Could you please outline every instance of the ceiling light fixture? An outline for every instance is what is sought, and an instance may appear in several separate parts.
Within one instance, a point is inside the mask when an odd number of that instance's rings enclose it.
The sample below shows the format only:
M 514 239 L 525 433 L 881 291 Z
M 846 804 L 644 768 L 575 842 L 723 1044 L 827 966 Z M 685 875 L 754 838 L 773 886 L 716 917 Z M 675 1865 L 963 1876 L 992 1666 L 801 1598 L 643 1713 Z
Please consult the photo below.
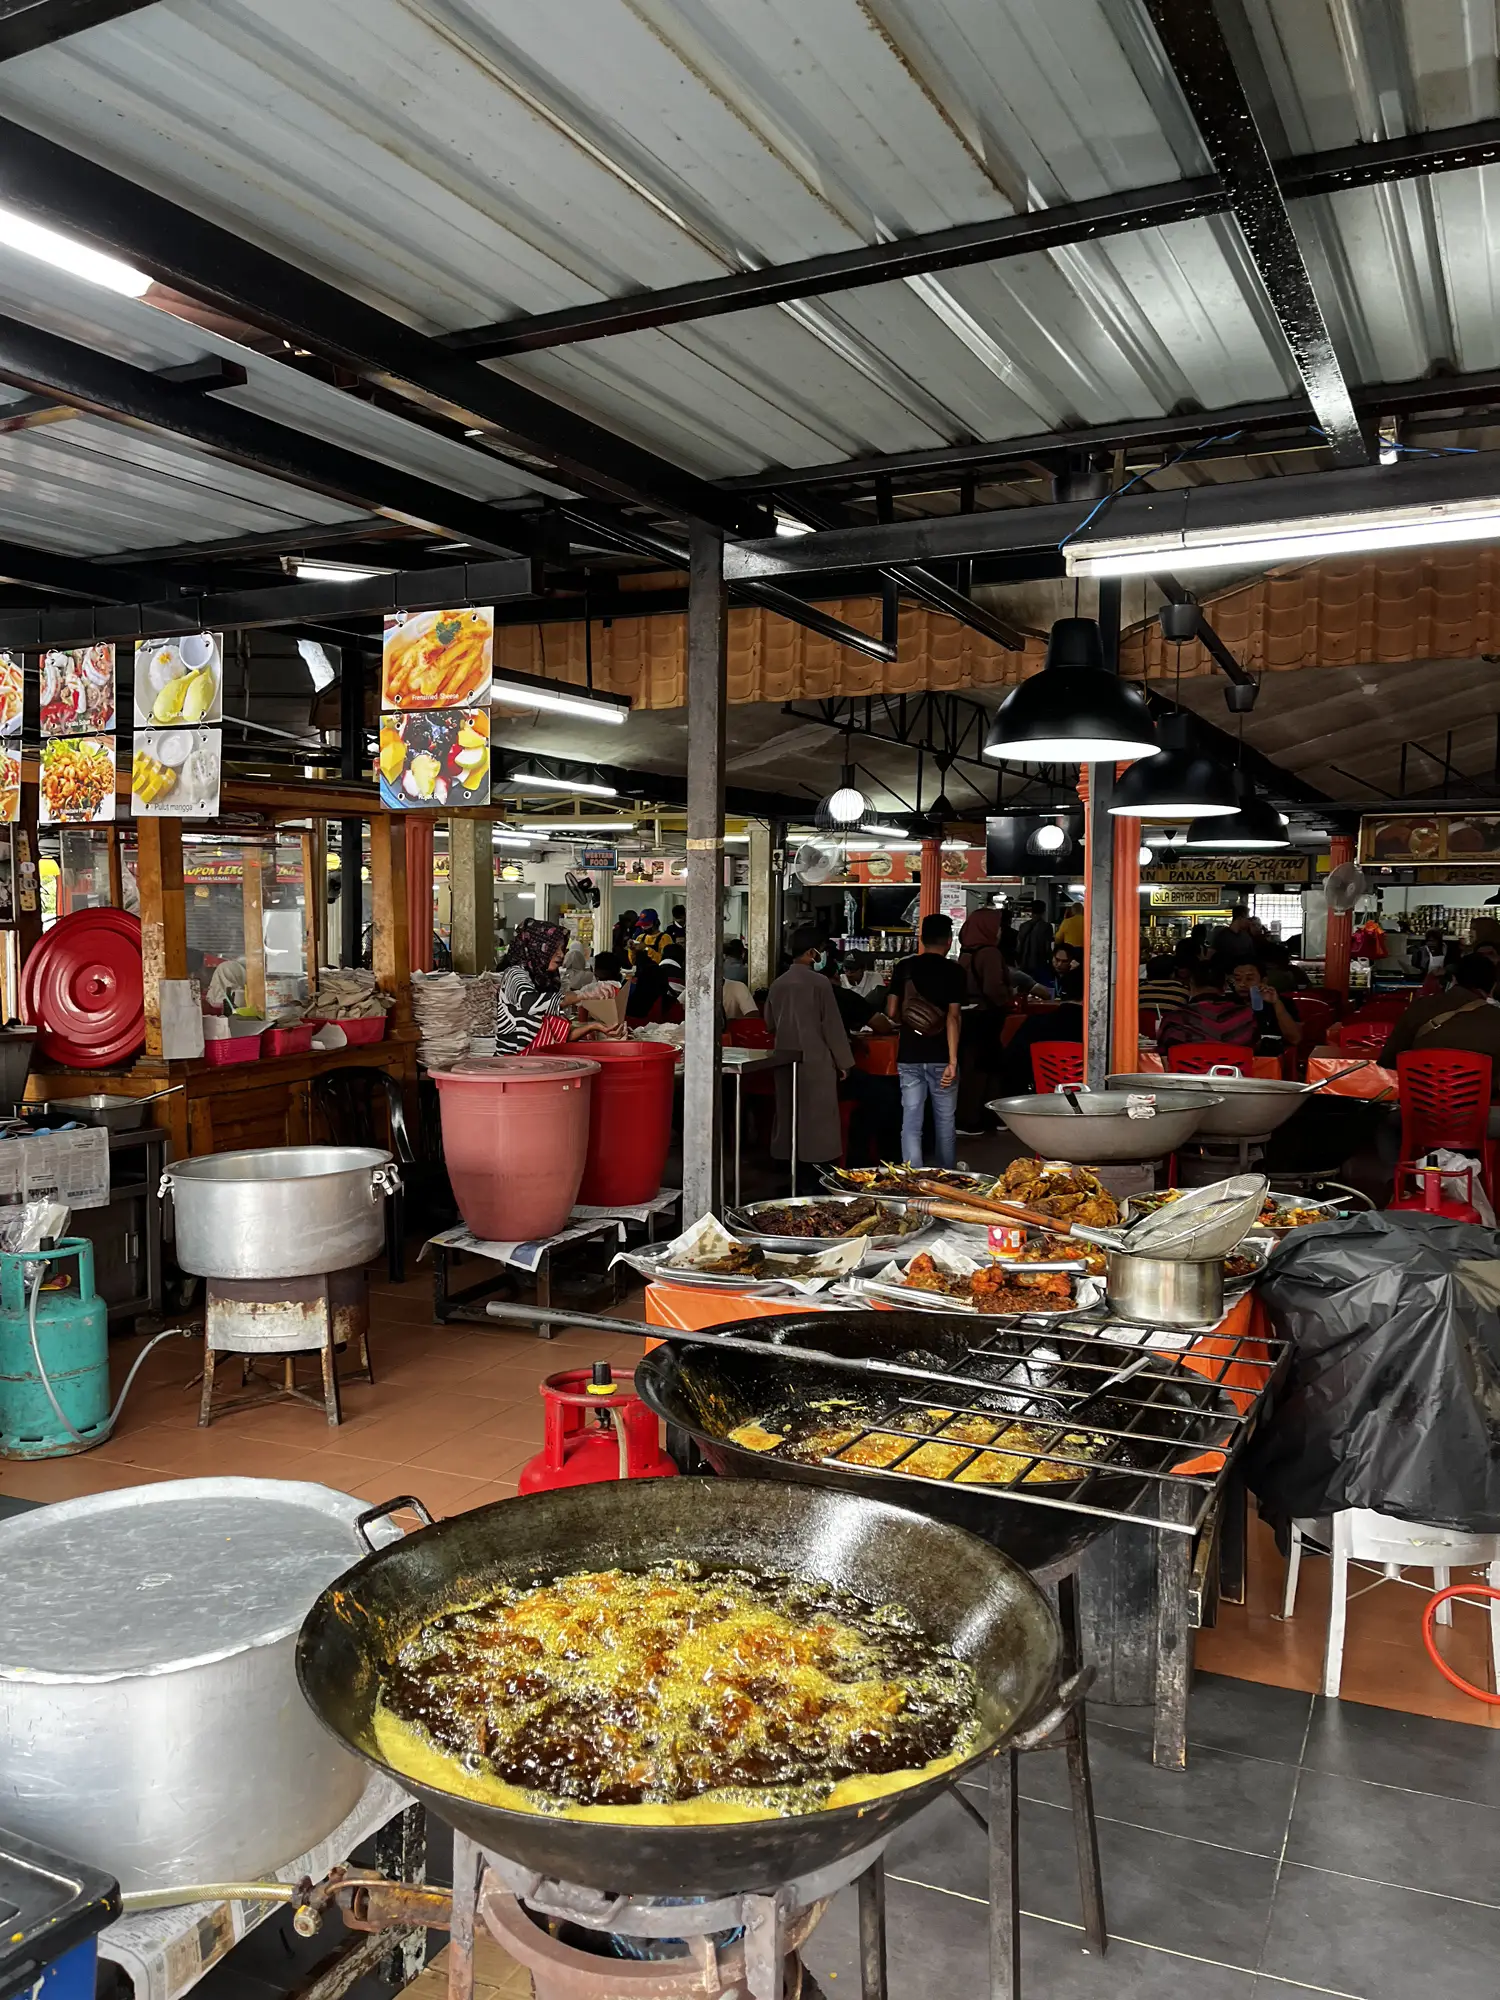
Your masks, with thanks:
M 907 829 L 887 824 L 867 820 L 862 822 L 858 830 L 862 834 L 895 839 L 904 839 L 907 835 Z
M 842 769 L 840 783 L 831 793 L 819 802 L 814 816 L 817 829 L 826 832 L 852 832 L 860 829 L 865 816 L 870 810 L 870 803 L 855 781 L 855 772 L 852 764 L 846 762 Z
M 492 834 L 492 844 L 496 846 L 533 848 L 537 843 L 537 836 L 496 829 Z
M 10 208 L 0 207 L 0 244 L 47 263 L 70 274 L 129 297 L 141 298 L 154 281 L 146 274 L 120 260 L 40 224 Z
M 1037 828 L 1027 841 L 1027 850 L 1042 854 L 1062 852 L 1070 843 L 1068 832 L 1061 824 L 1048 822 Z
M 1106 668 L 1099 625 L 1094 619 L 1064 618 L 1052 624 L 1044 668 L 1012 690 L 994 716 L 983 750 L 985 758 L 1025 763 L 1120 761 L 1153 756 L 1159 747 L 1143 695 Z
M 599 723 L 621 726 L 630 714 L 630 702 L 608 697 L 552 689 L 539 684 L 496 679 L 491 682 L 490 699 L 493 704 L 526 708 L 577 717 Z
M 307 582 L 350 583 L 371 580 L 378 577 L 393 574 L 391 570 L 355 565 L 349 565 L 332 562 L 295 560 L 291 566 L 297 580 Z
M 1190 720 L 1184 713 L 1165 717 L 1158 726 L 1160 754 L 1134 762 L 1118 780 L 1108 811 L 1116 817 L 1143 819 L 1198 819 L 1236 813 L 1238 806 L 1232 769 L 1193 747 Z
M 1296 559 L 1332 559 L 1358 553 L 1500 539 L 1500 498 L 1490 497 L 1407 508 L 1288 518 L 1232 530 L 1182 529 L 1177 533 L 1072 542 L 1064 550 L 1067 575 L 1081 577 L 1116 577 L 1150 574 L 1166 567 L 1175 574 L 1191 569 L 1257 566 Z
M 530 771 L 518 771 L 510 774 L 504 782 L 503 790 L 512 791 L 539 788 L 606 798 L 618 797 L 617 787 L 602 783 L 557 777 Z
M 521 823 L 522 831 L 531 834 L 564 839 L 605 831 L 634 832 L 636 821 L 628 819 L 559 819 L 550 821 L 530 821 Z
M 1149 846 L 1142 843 L 1138 851 L 1138 865 L 1143 867 L 1153 865 L 1155 860 L 1154 850 Z
M 1256 797 L 1248 780 L 1239 771 L 1234 776 L 1241 803 L 1234 815 L 1198 819 L 1188 829 L 1183 844 L 1190 849 L 1229 852 L 1275 850 L 1290 846 L 1287 830 L 1275 808 L 1267 801 Z

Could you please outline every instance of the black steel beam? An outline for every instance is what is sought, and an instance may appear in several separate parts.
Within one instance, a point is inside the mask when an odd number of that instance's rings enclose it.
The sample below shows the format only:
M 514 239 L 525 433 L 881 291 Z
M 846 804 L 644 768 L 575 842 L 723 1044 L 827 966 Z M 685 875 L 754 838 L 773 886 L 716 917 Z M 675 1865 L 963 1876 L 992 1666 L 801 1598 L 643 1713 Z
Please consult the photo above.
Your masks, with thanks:
M 233 405 L 220 403 L 135 366 L 10 317 L 0 316 L 0 380 L 104 417 L 140 424 L 191 440 L 216 455 L 295 485 L 437 531 L 452 533 L 490 550 L 511 551 L 530 539 L 517 521 L 441 486 Z
M 1350 393 L 1289 216 L 1285 197 L 1210 0 L 1146 0 L 1161 45 L 1229 197 L 1229 205 L 1292 354 L 1316 418 L 1338 465 L 1358 465 L 1369 458 Z
M 227 388 L 243 386 L 249 377 L 244 366 L 211 356 L 200 360 L 151 371 L 154 380 L 205 394 Z M 50 420 L 77 414 L 73 407 L 48 394 L 30 394 L 0 406 L 0 434 L 9 434 L 29 427 L 39 420 Z
M 922 233 L 826 255 L 479 325 L 443 337 L 444 346 L 473 358 L 496 358 L 704 319 L 1063 247 L 1225 212 L 1231 204 L 1223 179 L 1216 175 L 1185 179 L 973 224 Z M 1274 169 L 1284 199 L 1304 198 L 1479 166 L 1500 160 L 1500 120 L 1491 119 L 1445 131 L 1341 148 L 1279 162 Z
M 685 520 L 704 519 L 737 533 L 749 525 L 745 505 L 656 454 L 494 372 L 247 240 L 9 120 L 0 120 L 0 201 L 134 265 L 177 290 L 371 376 L 389 376 L 494 429 L 515 449 L 570 485 L 645 502 Z
M 1174 577 L 1164 572 L 1158 572 L 1152 579 L 1167 601 L 1174 604 L 1193 604 L 1198 612 L 1196 639 L 1219 666 L 1231 683 L 1237 685 L 1254 685 L 1254 679 L 1235 658 L 1215 629 L 1204 615 L 1195 596 Z
M 45 47 L 88 29 L 143 11 L 153 0 L 9 0 L 0 6 L 0 62 Z
M 132 598 L 158 597 L 169 598 L 179 586 L 164 574 L 40 550 L 10 541 L 0 541 L 0 577 L 50 593 L 109 602 Z
M 454 565 L 445 569 L 401 573 L 338 584 L 294 582 L 262 589 L 186 594 L 166 602 L 146 601 L 91 608 L 0 612 L 0 647 L 30 649 L 77 646 L 108 640 L 120 642 L 184 632 L 249 629 L 495 601 L 532 594 L 532 564 L 524 558 Z

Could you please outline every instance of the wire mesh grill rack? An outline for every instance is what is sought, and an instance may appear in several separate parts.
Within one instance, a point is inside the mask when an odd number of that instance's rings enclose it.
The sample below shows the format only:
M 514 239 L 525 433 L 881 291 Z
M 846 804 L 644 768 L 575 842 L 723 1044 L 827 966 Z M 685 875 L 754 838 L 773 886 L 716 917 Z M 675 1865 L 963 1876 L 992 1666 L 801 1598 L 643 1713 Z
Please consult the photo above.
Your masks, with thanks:
M 1030 1504 L 1193 1535 L 1200 1529 L 1286 1363 L 1288 1345 L 1259 1331 L 1184 1333 L 1082 1311 L 1065 1317 L 1022 1314 L 997 1317 L 982 1335 L 933 1371 L 942 1382 L 927 1382 L 920 1367 L 903 1376 L 880 1372 L 881 1416 L 829 1417 L 830 1447 L 816 1462 L 876 1477 L 937 1479 L 1004 1503 Z M 1114 1380 L 1132 1361 L 1139 1364 L 1127 1380 Z

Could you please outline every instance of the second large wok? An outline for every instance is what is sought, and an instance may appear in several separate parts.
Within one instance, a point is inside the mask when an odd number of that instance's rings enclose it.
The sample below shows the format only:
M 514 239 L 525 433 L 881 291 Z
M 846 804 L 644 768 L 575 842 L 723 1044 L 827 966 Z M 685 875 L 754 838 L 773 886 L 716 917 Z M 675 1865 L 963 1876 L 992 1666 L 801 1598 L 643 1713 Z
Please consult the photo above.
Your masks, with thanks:
M 1060 1644 L 1055 1617 L 1041 1592 L 1014 1563 L 955 1528 L 882 1502 L 830 1490 L 685 1477 L 667 1480 L 599 1484 L 515 1498 L 450 1518 L 369 1556 L 323 1591 L 303 1624 L 296 1657 L 300 1687 L 320 1719 L 342 1742 L 420 1797 L 436 1814 L 489 1850 L 548 1876 L 620 1893 L 687 1895 L 766 1890 L 856 1853 L 914 1815 L 967 1767 L 990 1754 L 1043 1712 L 1057 1682 Z M 381 1759 L 372 1731 L 376 1697 L 391 1656 L 415 1629 L 493 1585 L 547 1581 L 585 1569 L 641 1569 L 670 1558 L 821 1579 L 870 1601 L 902 1604 L 923 1630 L 972 1665 L 980 1686 L 981 1737 L 963 1766 L 856 1805 L 773 1819 L 678 1826 L 604 1822 L 507 1810 L 414 1782 Z

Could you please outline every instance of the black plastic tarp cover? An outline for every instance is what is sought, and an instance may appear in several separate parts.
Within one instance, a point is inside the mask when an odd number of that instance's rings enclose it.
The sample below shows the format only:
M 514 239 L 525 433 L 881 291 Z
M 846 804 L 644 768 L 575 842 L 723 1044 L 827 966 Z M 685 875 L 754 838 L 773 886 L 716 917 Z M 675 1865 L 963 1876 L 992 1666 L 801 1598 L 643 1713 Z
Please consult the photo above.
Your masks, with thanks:
M 1277 1404 L 1247 1451 L 1246 1474 L 1265 1515 L 1275 1519 L 1316 1516 L 1361 1506 L 1414 1522 L 1500 1534 L 1500 1232 L 1424 1214 L 1375 1212 L 1294 1232 L 1274 1254 L 1259 1288 L 1277 1334 L 1293 1343 L 1292 1364 Z

